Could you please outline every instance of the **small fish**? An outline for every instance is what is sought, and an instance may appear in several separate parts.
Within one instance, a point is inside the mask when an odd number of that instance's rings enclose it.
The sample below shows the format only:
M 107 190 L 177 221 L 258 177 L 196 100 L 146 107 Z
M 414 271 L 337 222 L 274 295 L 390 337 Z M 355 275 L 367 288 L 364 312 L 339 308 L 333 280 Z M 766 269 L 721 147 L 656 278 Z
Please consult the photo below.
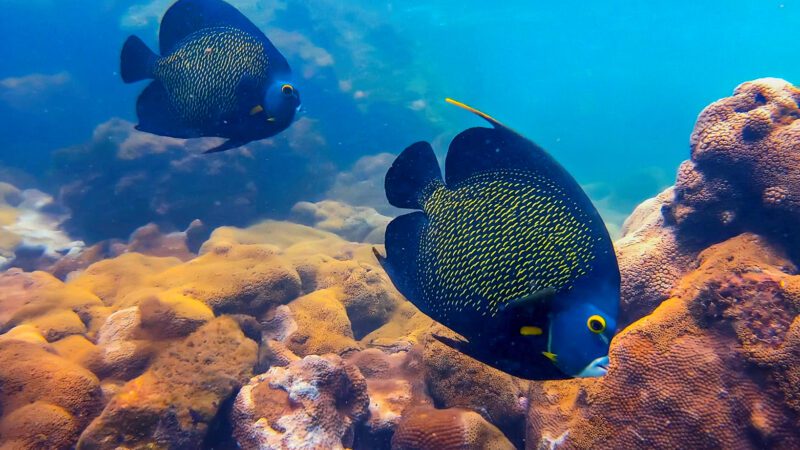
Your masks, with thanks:
M 258 27 L 232 6 L 221 0 L 179 0 L 169 8 L 162 19 L 159 35 L 160 56 L 151 51 L 141 39 L 130 35 L 121 51 L 121 75 L 124 82 L 131 83 L 146 79 L 153 79 L 137 99 L 138 130 L 160 135 L 181 138 L 213 136 L 229 138 L 226 142 L 205 152 L 210 153 L 233 149 L 249 142 L 278 134 L 291 124 L 300 105 L 299 93 L 292 83 L 290 67 L 285 59 Z
M 372 249 L 399 291 L 426 314 L 460 334 L 465 340 L 436 336 L 441 341 L 482 362 L 513 375 L 528 379 L 553 379 L 602 375 L 607 371 L 609 342 L 615 333 L 620 294 L 620 275 L 612 243 L 601 217 L 577 182 L 543 149 L 487 115 L 454 100 L 447 101 L 479 115 L 493 126 L 466 129 L 453 139 L 445 160 L 445 182 L 430 143 L 416 142 L 401 153 L 386 174 L 385 189 L 389 203 L 397 207 L 422 210 L 397 217 L 387 227 L 385 238 L 386 257 Z

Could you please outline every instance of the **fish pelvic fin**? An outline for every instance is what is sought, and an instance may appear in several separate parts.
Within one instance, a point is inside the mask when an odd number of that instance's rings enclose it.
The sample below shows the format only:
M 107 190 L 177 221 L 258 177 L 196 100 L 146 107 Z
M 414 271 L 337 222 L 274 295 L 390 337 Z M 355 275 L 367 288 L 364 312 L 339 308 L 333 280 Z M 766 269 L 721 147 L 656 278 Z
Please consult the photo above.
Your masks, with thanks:
M 159 56 L 152 51 L 139 37 L 131 35 L 125 42 L 121 51 L 120 64 L 120 73 L 122 78 L 125 83 L 132 83 L 142 80 L 154 78 L 154 69 Z
M 443 186 L 442 175 L 437 159 L 430 144 L 426 142 L 417 142 L 404 150 L 396 159 L 388 171 L 385 180 L 385 189 L 387 198 L 390 204 L 398 208 L 423 209 L 424 202 L 436 188 Z
M 203 154 L 209 154 L 221 152 L 237 148 L 248 143 L 245 141 L 230 139 L 219 145 L 203 152 Z

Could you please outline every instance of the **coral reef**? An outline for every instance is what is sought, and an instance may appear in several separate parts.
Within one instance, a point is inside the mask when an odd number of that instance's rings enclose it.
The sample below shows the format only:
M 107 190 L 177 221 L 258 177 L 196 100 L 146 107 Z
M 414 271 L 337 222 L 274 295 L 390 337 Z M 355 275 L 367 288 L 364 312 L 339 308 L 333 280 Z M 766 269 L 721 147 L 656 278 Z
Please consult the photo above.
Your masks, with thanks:
M 675 187 L 675 202 L 667 213 L 680 228 L 697 239 L 718 241 L 746 230 L 755 231 L 768 235 L 785 238 L 781 233 L 795 229 L 800 219 L 800 157 L 796 151 L 800 136 L 800 90 L 782 79 L 766 78 L 740 84 L 735 90 L 733 96 L 722 99 L 710 105 L 700 114 L 691 137 L 691 159 L 680 167 Z M 710 235 L 702 231 L 710 228 L 718 230 Z
M 292 362 L 284 367 L 277 366 L 251 380 L 237 395 L 232 412 L 233 434 L 242 449 L 310 449 L 314 448 L 337 449 L 351 448 L 354 437 L 354 427 L 367 417 L 369 401 L 366 381 L 357 368 L 342 361 L 340 357 L 331 354 L 323 356 L 312 355 Z
M 501 450 L 510 450 L 515 448 L 497 428 L 473 411 L 458 408 L 442 409 L 423 408 L 410 411 L 402 420 L 396 431 L 392 441 L 392 450 L 447 450 L 470 449 Z
M 800 333 L 798 283 L 795 266 L 778 250 L 757 235 L 744 234 L 708 249 L 699 256 L 699 267 L 682 279 L 674 297 L 664 302 L 649 316 L 637 322 L 615 337 L 610 352 L 611 364 L 608 374 L 600 379 L 555 381 L 531 385 L 528 419 L 528 448 L 540 448 L 557 444 L 566 448 L 594 448 L 599 446 L 615 448 L 776 448 L 793 448 L 800 445 L 798 397 L 796 375 L 799 370 Z
M 64 151 L 61 164 L 96 157 L 118 168 L 102 175 L 82 167 L 61 193 L 70 205 L 87 200 L 91 212 L 109 213 L 86 228 L 87 235 L 105 236 L 124 231 L 127 241 L 112 238 L 76 252 L 53 244 L 25 265 L 15 249 L 34 234 L 0 234 L 0 246 L 20 267 L 0 271 L 0 448 L 343 448 L 363 449 L 500 448 L 800 448 L 800 288 L 794 227 L 799 216 L 795 149 L 798 90 L 778 80 L 764 79 L 741 85 L 732 97 L 715 102 L 701 114 L 692 137 L 692 159 L 681 166 L 676 185 L 640 205 L 626 221 L 616 248 L 622 276 L 622 313 L 620 331 L 611 344 L 609 373 L 602 378 L 535 382 L 520 380 L 486 366 L 440 343 L 433 334 L 451 334 L 402 298 L 376 262 L 371 248 L 386 219 L 369 207 L 370 198 L 350 202 L 348 184 L 373 183 L 387 157 L 366 158 L 336 181 L 337 201 L 293 203 L 293 217 L 308 225 L 268 220 L 246 228 L 214 227 L 239 210 L 242 220 L 256 216 L 258 195 L 248 197 L 224 187 L 218 191 L 208 227 L 195 219 L 170 187 L 203 173 L 211 178 L 182 185 L 203 194 L 220 177 L 250 176 L 252 152 L 201 161 L 190 154 L 194 144 L 141 135 L 121 121 L 100 128 L 93 144 Z M 59 220 L 37 225 L 56 232 L 63 214 L 46 198 L 0 184 L 0 228 L 15 224 L 26 211 Z M 70 227 L 84 228 L 88 212 L 74 213 Z M 133 195 L 130 211 L 117 204 L 121 195 Z M 105 230 L 109 219 L 121 215 L 130 219 Z M 154 173 L 142 173 L 152 163 Z
M 20 190 L 8 183 L 0 182 L 0 270 L 15 267 L 31 270 L 40 269 L 53 263 L 66 254 L 77 254 L 84 248 L 84 242 L 71 240 L 60 228 L 61 223 L 68 219 L 68 214 L 54 202 L 52 197 L 40 191 L 33 189 Z
M 332 232 L 350 241 L 373 243 L 382 243 L 386 226 L 392 218 L 379 214 L 374 208 L 361 206 L 357 207 L 331 200 L 325 200 L 317 203 L 305 202 L 300 202 L 293 206 L 291 212 L 293 221 L 319 229 Z
M 126 237 L 142 224 L 154 222 L 166 230 L 183 230 L 197 218 L 213 228 L 222 224 L 243 225 L 266 215 L 286 212 L 298 201 L 324 189 L 330 166 L 323 164 L 312 164 L 312 152 L 303 146 L 317 147 L 318 142 L 308 139 L 315 131 L 307 127 L 293 127 L 273 140 L 249 144 L 246 149 L 209 158 L 199 153 L 210 144 L 202 140 L 181 140 L 156 136 L 136 131 L 131 123 L 118 119 L 112 119 L 96 128 L 91 140 L 82 145 L 60 150 L 55 156 L 54 179 L 62 186 L 58 199 L 73 212 L 64 225 L 69 232 L 91 242 L 104 239 Z M 265 152 L 271 154 L 269 159 L 257 156 Z M 270 195 L 274 192 L 281 192 L 280 196 Z

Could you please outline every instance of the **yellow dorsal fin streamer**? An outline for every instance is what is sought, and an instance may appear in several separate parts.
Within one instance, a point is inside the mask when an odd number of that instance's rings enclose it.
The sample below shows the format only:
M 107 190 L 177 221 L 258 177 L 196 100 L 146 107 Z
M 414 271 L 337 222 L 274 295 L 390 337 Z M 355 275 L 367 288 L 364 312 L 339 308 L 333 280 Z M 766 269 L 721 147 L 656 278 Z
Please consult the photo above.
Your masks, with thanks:
M 251 115 L 255 115 L 265 110 L 264 109 L 262 105 L 256 105 L 251 109 L 249 114 Z
M 538 336 L 543 334 L 543 330 L 541 328 L 534 326 L 523 326 L 520 330 L 520 334 L 524 336 Z
M 463 103 L 455 100 L 451 98 L 447 98 L 444 100 L 448 103 L 459 107 L 475 114 L 483 118 L 489 122 L 494 126 L 498 128 L 508 128 L 491 116 L 485 113 Z

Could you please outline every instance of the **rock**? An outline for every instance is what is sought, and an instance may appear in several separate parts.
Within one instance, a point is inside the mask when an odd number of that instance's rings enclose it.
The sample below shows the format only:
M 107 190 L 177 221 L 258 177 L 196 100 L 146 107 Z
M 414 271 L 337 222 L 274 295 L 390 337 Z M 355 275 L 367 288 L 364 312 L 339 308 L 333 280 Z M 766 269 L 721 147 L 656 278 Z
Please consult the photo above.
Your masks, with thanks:
M 150 446 L 158 448 L 199 448 L 206 435 L 209 425 L 217 414 L 223 402 L 251 377 L 257 356 L 257 345 L 243 335 L 235 321 L 226 317 L 220 317 L 202 326 L 182 341 L 178 341 L 159 355 L 145 372 L 119 389 L 100 415 L 81 433 L 78 449 L 112 449 L 123 443 L 129 447 L 144 448 Z
M 614 448 L 793 448 L 800 445 L 797 378 L 800 347 L 800 323 L 797 319 L 800 308 L 800 279 L 793 264 L 785 259 L 781 250 L 755 235 L 745 234 L 707 249 L 699 257 L 699 267 L 682 278 L 675 297 L 664 302 L 650 315 L 636 322 L 614 338 L 611 348 L 609 372 L 604 378 L 531 383 L 526 443 L 530 449 L 556 445 L 565 448 L 591 448 L 599 446 Z
M 449 450 L 472 449 L 499 450 L 511 450 L 516 447 L 493 425 L 485 420 L 481 415 L 473 411 L 457 408 L 442 409 L 422 408 L 410 412 L 403 418 L 392 440 L 392 450 Z
M 433 405 L 426 391 L 423 373 L 422 355 L 418 349 L 388 353 L 376 348 L 370 348 L 347 356 L 346 361 L 359 369 L 366 379 L 369 398 L 369 418 L 357 430 L 354 448 L 361 449 L 378 449 L 390 447 L 392 435 L 407 411 L 416 407 Z
M 332 353 L 341 354 L 359 349 L 359 345 L 354 339 L 350 321 L 343 306 L 334 292 L 329 289 L 319 290 L 295 300 L 288 305 L 293 315 L 293 319 L 296 324 L 296 331 L 289 335 L 285 342 L 286 346 L 296 354 L 302 356 Z
M 344 362 L 336 355 L 317 356 L 313 355 L 291 363 L 285 367 L 273 367 L 266 373 L 253 378 L 237 395 L 231 416 L 234 429 L 233 433 L 239 446 L 244 449 L 282 449 L 291 450 L 325 448 L 334 450 L 352 447 L 354 427 L 368 416 L 367 384 L 357 368 Z
M 481 414 L 514 442 L 520 443 L 524 434 L 524 419 L 528 382 L 511 376 L 479 362 L 445 345 L 432 337 L 428 337 L 424 347 L 423 360 L 425 367 L 425 378 L 429 392 L 438 407 L 450 408 L 455 407 L 473 410 Z M 446 335 L 446 329 L 437 324 L 434 328 L 438 334 Z
M 381 214 L 371 207 L 359 206 L 354 206 L 334 200 L 324 200 L 316 203 L 306 202 L 299 202 L 292 207 L 290 217 L 293 221 L 322 230 L 334 233 L 349 241 L 382 244 L 385 229 L 391 218 Z
M 66 285 L 51 275 L 44 272 L 28 273 L 15 269 L 0 273 L 0 334 L 20 324 L 30 324 L 40 330 L 43 335 L 50 340 L 57 340 L 71 334 L 80 334 L 99 328 L 107 313 L 106 309 L 98 297 L 88 291 L 78 287 Z

